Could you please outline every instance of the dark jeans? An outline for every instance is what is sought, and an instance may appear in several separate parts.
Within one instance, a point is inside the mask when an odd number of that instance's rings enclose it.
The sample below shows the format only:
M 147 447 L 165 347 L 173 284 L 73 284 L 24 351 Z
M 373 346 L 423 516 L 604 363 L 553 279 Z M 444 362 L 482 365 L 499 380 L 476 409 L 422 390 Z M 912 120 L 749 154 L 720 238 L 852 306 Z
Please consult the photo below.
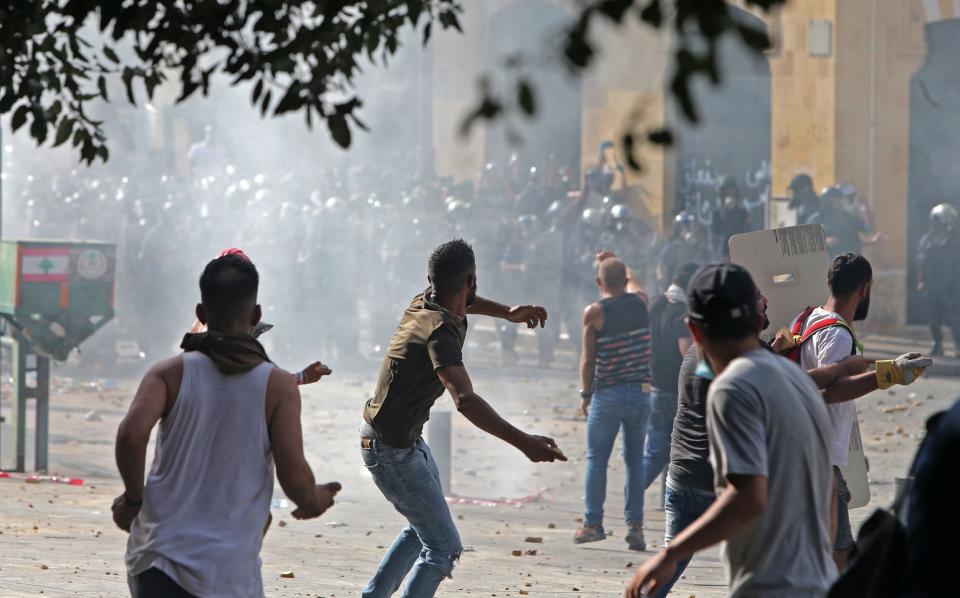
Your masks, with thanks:
M 708 509 L 715 499 L 714 495 L 704 491 L 677 485 L 671 485 L 668 479 L 665 498 L 666 524 L 664 542 L 665 546 L 677 535 L 696 520 Z M 682 575 L 692 558 L 688 557 L 679 562 L 673 576 L 657 595 L 656 598 L 663 598 L 667 596 L 672 588 Z
M 644 454 L 645 490 L 655 481 L 669 461 L 672 430 L 677 411 L 677 394 L 657 390 L 653 390 L 650 395 L 650 414 L 647 427 L 647 434 Z
M 130 590 L 132 598 L 196 598 L 177 584 L 168 576 L 158 569 L 152 568 L 129 579 Z

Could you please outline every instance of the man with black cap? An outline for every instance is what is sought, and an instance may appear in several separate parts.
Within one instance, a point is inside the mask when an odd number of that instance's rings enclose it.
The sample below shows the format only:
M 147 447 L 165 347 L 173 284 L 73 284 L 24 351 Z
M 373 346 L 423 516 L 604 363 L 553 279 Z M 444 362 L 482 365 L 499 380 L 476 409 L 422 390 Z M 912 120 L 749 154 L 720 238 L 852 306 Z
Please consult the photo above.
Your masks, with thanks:
M 640 568 L 626 589 L 626 596 L 654 595 L 672 577 L 678 563 L 697 552 L 725 540 L 723 555 L 731 596 L 824 596 L 837 572 L 831 556 L 830 521 L 832 482 L 829 454 L 830 423 L 821 395 L 812 379 L 795 364 L 765 349 L 758 335 L 764 319 L 758 305 L 758 290 L 748 272 L 739 266 L 726 264 L 703 267 L 691 280 L 688 290 L 688 325 L 704 359 L 698 368 L 715 376 L 709 390 L 706 415 L 717 500 L 653 559 Z

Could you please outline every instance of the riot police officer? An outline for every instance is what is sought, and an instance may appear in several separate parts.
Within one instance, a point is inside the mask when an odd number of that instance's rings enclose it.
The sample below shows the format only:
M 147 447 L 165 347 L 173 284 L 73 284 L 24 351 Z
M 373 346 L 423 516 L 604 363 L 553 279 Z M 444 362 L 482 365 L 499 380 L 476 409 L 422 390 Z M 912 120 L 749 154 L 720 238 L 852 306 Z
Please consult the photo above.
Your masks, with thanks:
M 719 205 L 713 212 L 711 223 L 711 231 L 713 238 L 715 255 L 725 259 L 729 257 L 729 248 L 728 243 L 731 236 L 747 232 L 751 229 L 750 215 L 744 204 L 739 184 L 735 177 L 726 176 L 718 189 L 719 197 Z
M 673 233 L 661 249 L 657 270 L 657 278 L 660 288 L 665 291 L 672 280 L 679 265 L 690 262 L 703 264 L 710 261 L 709 252 L 703 240 L 703 234 L 695 215 L 685 210 L 675 216 Z
M 918 253 L 918 289 L 925 297 L 928 320 L 934 341 L 931 355 L 936 356 L 943 355 L 943 339 L 942 328 L 945 323 L 950 327 L 956 344 L 960 343 L 960 316 L 957 312 L 956 305 L 957 294 L 960 289 L 960 266 L 957 262 L 957 258 L 960 254 L 960 237 L 958 237 L 958 212 L 952 205 L 943 203 L 934 207 L 930 213 L 930 228 L 921 240 Z

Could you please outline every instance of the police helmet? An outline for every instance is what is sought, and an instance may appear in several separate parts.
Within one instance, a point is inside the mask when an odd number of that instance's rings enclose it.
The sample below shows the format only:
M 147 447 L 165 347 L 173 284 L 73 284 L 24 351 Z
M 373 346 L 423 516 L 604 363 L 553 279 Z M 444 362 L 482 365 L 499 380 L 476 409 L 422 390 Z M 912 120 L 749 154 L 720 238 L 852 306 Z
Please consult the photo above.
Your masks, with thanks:
M 952 205 L 945 203 L 941 203 L 932 208 L 930 215 L 930 219 L 932 223 L 951 227 L 955 225 L 958 219 L 958 212 Z

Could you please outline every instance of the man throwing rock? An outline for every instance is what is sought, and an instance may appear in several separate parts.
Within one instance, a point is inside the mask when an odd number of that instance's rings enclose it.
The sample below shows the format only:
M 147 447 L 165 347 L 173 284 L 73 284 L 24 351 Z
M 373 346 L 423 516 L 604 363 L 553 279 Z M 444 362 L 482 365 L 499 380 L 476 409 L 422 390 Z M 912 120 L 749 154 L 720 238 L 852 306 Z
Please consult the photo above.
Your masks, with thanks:
M 477 296 L 476 262 L 471 246 L 460 239 L 439 245 L 430 257 L 428 267 L 429 288 L 415 297 L 404 313 L 388 347 L 374 396 L 365 405 L 360 431 L 362 460 L 382 493 L 410 523 L 399 534 L 361 595 L 366 598 L 379 598 L 393 595 L 410 572 L 403 594 L 404 598 L 431 598 L 444 578 L 450 577 L 455 563 L 462 553 L 462 543 L 441 489 L 438 470 L 430 450 L 420 435 L 434 403 L 447 389 L 458 411 L 480 429 L 516 447 L 533 462 L 566 461 L 553 439 L 524 433 L 504 420 L 475 392 L 461 357 L 467 329 L 467 314 L 492 316 L 533 328 L 546 323 L 547 311 L 539 306 L 508 307 Z

